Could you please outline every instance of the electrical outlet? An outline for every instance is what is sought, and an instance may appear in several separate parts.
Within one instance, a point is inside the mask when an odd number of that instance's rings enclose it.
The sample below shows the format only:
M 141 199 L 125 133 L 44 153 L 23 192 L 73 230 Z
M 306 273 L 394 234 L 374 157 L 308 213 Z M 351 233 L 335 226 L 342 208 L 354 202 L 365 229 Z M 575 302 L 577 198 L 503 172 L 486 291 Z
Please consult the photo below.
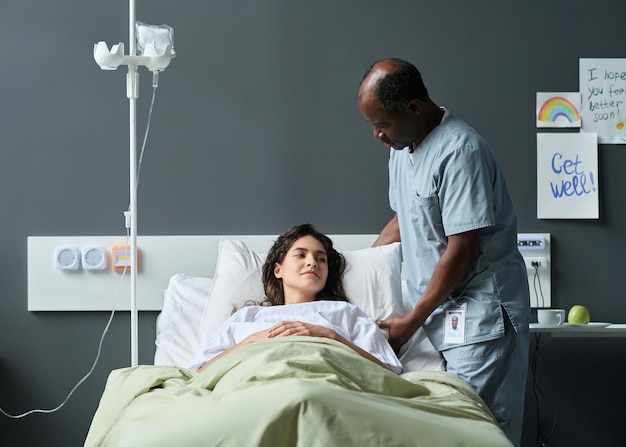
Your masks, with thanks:
M 524 257 L 525 262 L 527 270 L 546 270 L 548 267 L 548 263 L 547 258 L 543 257 Z
M 544 250 L 546 246 L 546 238 L 540 235 L 534 235 L 529 234 L 525 235 L 518 235 L 518 250 Z

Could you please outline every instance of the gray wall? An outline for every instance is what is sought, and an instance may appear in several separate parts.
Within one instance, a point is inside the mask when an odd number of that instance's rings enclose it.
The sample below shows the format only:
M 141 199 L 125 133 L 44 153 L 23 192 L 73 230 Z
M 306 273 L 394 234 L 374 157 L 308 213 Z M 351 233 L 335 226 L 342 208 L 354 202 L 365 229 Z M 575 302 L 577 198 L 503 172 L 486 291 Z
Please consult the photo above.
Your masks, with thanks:
M 137 19 L 152 24 L 166 23 L 174 27 L 177 57 L 160 78 L 150 135 L 142 169 L 138 201 L 139 234 L 199 234 L 278 233 L 294 224 L 310 221 L 328 233 L 377 232 L 391 216 L 387 201 L 386 149 L 372 138 L 371 131 L 356 109 L 356 89 L 364 71 L 376 59 L 394 55 L 409 59 L 420 67 L 433 99 L 480 130 L 492 144 L 507 175 L 519 215 L 519 232 L 551 232 L 553 236 L 553 304 L 566 309 L 577 302 L 587 304 L 595 321 L 626 322 L 626 307 L 622 295 L 625 208 L 624 203 L 626 146 L 600 147 L 601 219 L 592 221 L 536 220 L 536 130 L 534 116 L 536 91 L 578 91 L 578 59 L 582 57 L 624 57 L 624 1 L 494 1 L 323 0 L 311 2 L 287 0 L 137 1 Z M 91 57 L 95 41 L 128 42 L 128 2 L 6 0 L 0 4 L 0 253 L 0 407 L 13 414 L 57 406 L 91 366 L 108 313 L 28 313 L 27 308 L 26 240 L 28 235 L 124 235 L 122 212 L 128 205 L 128 110 L 124 70 L 102 72 Z M 537 362 L 537 380 L 549 401 L 540 400 L 540 419 L 549 425 L 553 410 L 559 415 L 551 445 L 596 445 L 591 439 L 604 439 L 603 445 L 622 444 L 623 424 L 604 407 L 609 400 L 624 401 L 626 392 L 620 381 L 625 366 L 624 339 L 553 339 L 543 336 Z M 0 445 L 82 445 L 109 370 L 129 365 L 129 316 L 124 312 L 116 314 L 95 371 L 59 412 L 13 420 L 0 416 Z M 140 363 L 151 363 L 154 352 L 155 312 L 140 315 Z M 143 136 L 150 99 L 150 75 L 143 69 L 138 121 L 139 142 Z M 523 443 L 533 446 L 536 434 L 536 401 L 529 385 Z

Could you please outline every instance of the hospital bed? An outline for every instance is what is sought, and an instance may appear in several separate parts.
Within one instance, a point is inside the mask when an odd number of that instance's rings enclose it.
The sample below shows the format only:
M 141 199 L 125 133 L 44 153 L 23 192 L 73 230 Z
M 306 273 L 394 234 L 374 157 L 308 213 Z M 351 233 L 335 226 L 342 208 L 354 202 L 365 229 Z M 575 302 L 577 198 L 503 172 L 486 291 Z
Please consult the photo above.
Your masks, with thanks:
M 201 342 L 217 330 L 237 306 L 246 300 L 262 298 L 261 269 L 266 251 L 276 238 L 272 236 L 221 237 L 213 259 L 197 259 L 215 267 L 213 274 L 202 277 L 180 272 L 171 276 L 165 291 L 162 310 L 158 318 L 154 364 L 117 369 L 111 372 L 87 437 L 85 446 L 117 445 L 147 446 L 196 445 L 244 446 L 427 446 L 511 446 L 485 404 L 469 385 L 445 370 L 445 363 L 420 329 L 403 348 L 399 356 L 405 370 L 399 376 L 363 358 L 345 346 L 330 340 L 307 337 L 282 337 L 249 344 L 217 361 L 200 374 L 186 368 Z M 401 275 L 402 258 L 399 244 L 371 248 L 372 236 L 329 235 L 348 262 L 343 282 L 348 296 L 372 318 L 383 318 L 404 313 L 405 282 Z

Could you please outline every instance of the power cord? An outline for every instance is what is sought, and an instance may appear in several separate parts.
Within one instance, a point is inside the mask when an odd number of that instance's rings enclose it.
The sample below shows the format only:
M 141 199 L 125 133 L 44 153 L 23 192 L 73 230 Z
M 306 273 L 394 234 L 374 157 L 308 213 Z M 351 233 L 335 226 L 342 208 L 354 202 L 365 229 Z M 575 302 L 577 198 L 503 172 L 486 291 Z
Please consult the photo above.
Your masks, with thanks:
M 556 410 L 550 401 L 550 400 L 546 394 L 539 386 L 536 379 L 536 375 L 538 362 L 539 347 L 541 338 L 541 333 L 535 333 L 535 350 L 532 358 L 531 369 L 533 378 L 532 383 L 533 393 L 535 398 L 536 412 L 537 442 L 537 446 L 544 447 L 548 446 L 548 442 L 553 435 L 557 424 L 557 415 Z M 540 396 L 543 397 L 548 404 L 553 407 L 553 415 L 554 413 L 552 424 L 548 433 L 544 434 L 542 429 L 540 413 L 540 407 L 539 400 Z
M 74 393 L 87 379 L 93 372 L 100 358 L 103 342 L 112 322 L 116 310 L 116 306 L 119 295 L 119 289 L 128 269 L 126 265 L 116 287 L 115 297 L 111 314 L 100 338 L 96 357 L 90 369 L 78 382 L 71 390 L 63 401 L 55 407 L 50 409 L 33 409 L 21 414 L 13 415 L 7 412 L 0 407 L 0 413 L 9 418 L 15 419 L 19 419 L 35 413 L 44 413 L 46 414 L 53 413 L 61 409 L 69 400 Z M 139 183 L 139 176 L 147 141 L 155 98 L 158 85 L 158 72 L 154 72 L 152 85 L 153 89 L 151 102 L 140 157 L 138 163 L 137 174 L 135 186 L 135 199 Z M 125 212 L 126 220 L 126 231 L 127 245 L 130 236 L 129 232 L 128 217 Z
M 533 283 L 534 289 L 537 305 L 539 305 L 539 298 L 541 298 L 541 307 L 545 307 L 545 301 L 541 285 L 539 271 L 540 263 L 534 260 L 531 264 L 535 271 L 534 272 Z
M 547 447 L 549 439 L 553 436 L 557 423 L 557 415 L 556 410 L 543 390 L 539 386 L 536 379 L 536 375 L 538 362 L 541 333 L 535 333 L 535 349 L 533 355 L 531 364 L 532 382 L 533 393 L 535 398 L 536 410 L 537 445 L 541 447 Z M 540 410 L 539 400 L 540 396 L 544 398 L 546 402 L 552 406 L 554 415 L 552 425 L 548 433 L 544 435 L 541 425 Z M 541 307 L 545 307 L 545 302 L 542 290 L 540 277 L 538 273 L 539 267 L 539 262 L 532 262 L 532 266 L 535 270 L 533 282 L 537 305 L 539 305 L 539 298 L 541 298 Z

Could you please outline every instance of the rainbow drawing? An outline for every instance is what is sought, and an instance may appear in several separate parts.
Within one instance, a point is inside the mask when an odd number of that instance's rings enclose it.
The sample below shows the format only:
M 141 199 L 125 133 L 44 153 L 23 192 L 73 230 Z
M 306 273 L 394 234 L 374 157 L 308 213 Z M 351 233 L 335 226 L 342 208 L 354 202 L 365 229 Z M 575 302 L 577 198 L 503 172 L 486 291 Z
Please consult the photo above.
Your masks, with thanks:
M 550 98 L 541 105 L 538 114 L 538 121 L 545 122 L 555 123 L 560 116 L 566 119 L 571 123 L 576 123 L 580 121 L 580 113 L 576 106 L 567 99 L 561 96 L 555 96 Z

